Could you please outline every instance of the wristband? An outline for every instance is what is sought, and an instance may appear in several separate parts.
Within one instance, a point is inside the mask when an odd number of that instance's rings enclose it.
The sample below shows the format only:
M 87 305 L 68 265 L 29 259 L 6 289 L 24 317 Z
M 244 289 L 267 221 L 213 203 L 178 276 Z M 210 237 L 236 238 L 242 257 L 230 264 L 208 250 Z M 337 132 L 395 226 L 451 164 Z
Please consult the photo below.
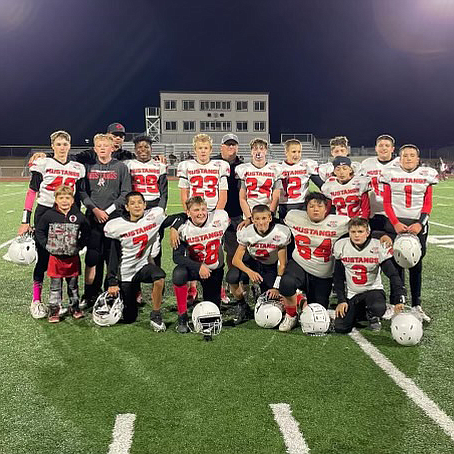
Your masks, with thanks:
M 281 280 L 281 276 L 277 276 L 273 285 L 273 288 L 278 289 L 279 289 L 280 282 Z
M 24 210 L 23 209 L 22 224 L 30 224 L 31 212 L 32 211 Z

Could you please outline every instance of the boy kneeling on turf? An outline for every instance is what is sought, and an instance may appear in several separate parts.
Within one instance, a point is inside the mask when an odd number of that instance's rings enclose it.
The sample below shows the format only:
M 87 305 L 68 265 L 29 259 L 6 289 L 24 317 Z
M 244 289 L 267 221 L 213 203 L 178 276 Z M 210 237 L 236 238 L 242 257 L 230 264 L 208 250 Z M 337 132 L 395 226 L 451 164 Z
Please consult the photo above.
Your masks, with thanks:
M 239 282 L 251 281 L 255 284 L 259 284 L 261 292 L 268 292 L 269 297 L 275 299 L 279 298 L 279 283 L 287 263 L 287 247 L 291 238 L 291 233 L 288 227 L 274 222 L 270 208 L 266 205 L 261 204 L 253 207 L 252 212 L 252 225 L 237 231 L 238 247 L 232 261 L 234 266 L 227 273 L 226 280 L 231 286 L 238 305 L 234 323 L 238 325 L 250 317 L 250 309 L 244 298 L 243 292 L 239 287 Z
M 385 244 L 381 244 L 380 240 L 370 236 L 370 228 L 367 219 L 355 217 L 348 222 L 349 237 L 340 239 L 335 243 L 333 253 L 335 258 L 334 287 L 338 301 L 336 309 L 335 331 L 341 333 L 347 333 L 351 331 L 357 321 L 367 319 L 371 330 L 379 331 L 381 327 L 380 319 L 386 311 L 386 300 L 383 288 L 380 271 L 382 270 L 390 280 L 391 294 L 395 296 L 396 311 L 402 310 L 404 296 L 406 292 L 398 272 L 392 261 L 392 249 Z M 345 295 L 345 282 L 347 287 L 347 295 Z
M 53 208 L 47 211 L 41 218 L 36 228 L 36 238 L 39 244 L 50 253 L 47 273 L 50 278 L 49 311 L 48 319 L 52 324 L 60 321 L 59 312 L 62 300 L 63 278 L 67 281 L 69 302 L 69 310 L 74 319 L 78 319 L 84 316 L 83 312 L 79 309 L 78 277 L 80 273 L 80 264 L 79 251 L 87 244 L 90 233 L 90 227 L 87 220 L 74 204 L 73 188 L 67 186 L 60 186 L 55 191 L 55 203 Z

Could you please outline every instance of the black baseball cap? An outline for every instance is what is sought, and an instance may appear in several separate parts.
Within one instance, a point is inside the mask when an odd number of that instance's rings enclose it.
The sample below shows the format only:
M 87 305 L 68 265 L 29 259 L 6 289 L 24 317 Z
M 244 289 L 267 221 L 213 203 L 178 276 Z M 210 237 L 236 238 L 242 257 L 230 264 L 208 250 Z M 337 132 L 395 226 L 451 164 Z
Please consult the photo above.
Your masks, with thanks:
M 125 129 L 123 125 L 119 123 L 115 122 L 115 123 L 110 124 L 107 129 L 107 133 L 121 133 L 126 134 Z
M 336 168 L 337 166 L 346 165 L 350 167 L 351 167 L 351 159 L 345 156 L 337 156 L 333 161 L 333 167 Z

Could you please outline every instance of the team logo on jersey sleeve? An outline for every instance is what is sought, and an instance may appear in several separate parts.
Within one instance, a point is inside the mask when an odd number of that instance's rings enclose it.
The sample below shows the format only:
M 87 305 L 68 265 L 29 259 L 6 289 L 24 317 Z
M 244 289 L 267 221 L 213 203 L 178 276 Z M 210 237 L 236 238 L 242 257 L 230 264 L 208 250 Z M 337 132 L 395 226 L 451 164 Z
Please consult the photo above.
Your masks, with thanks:
M 75 223 L 77 219 L 78 218 L 74 215 L 72 215 L 69 217 L 69 221 L 73 223 Z
M 280 236 L 279 235 L 275 235 L 272 240 L 277 242 L 278 241 L 280 240 Z

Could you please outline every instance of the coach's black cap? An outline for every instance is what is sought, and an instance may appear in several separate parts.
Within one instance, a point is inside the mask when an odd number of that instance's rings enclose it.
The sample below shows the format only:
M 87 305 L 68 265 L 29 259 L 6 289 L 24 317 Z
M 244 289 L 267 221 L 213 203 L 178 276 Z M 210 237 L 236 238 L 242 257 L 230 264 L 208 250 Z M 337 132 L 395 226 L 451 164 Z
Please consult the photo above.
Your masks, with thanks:
M 333 167 L 336 168 L 337 166 L 346 165 L 350 167 L 351 167 L 351 159 L 345 156 L 337 156 L 333 161 Z
M 125 129 L 123 125 L 119 123 L 113 123 L 109 125 L 107 129 L 107 133 L 113 133 L 118 132 L 116 133 L 121 133 L 125 134 Z

